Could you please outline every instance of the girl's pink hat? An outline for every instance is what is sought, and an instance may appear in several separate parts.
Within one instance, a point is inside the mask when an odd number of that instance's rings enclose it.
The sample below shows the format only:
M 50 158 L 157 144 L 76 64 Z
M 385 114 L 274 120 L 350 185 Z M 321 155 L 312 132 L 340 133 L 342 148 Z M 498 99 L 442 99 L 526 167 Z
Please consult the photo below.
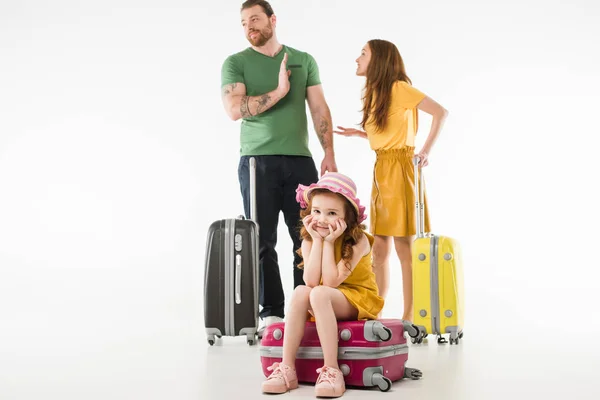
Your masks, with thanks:
M 339 193 L 349 200 L 356 210 L 358 215 L 358 223 L 362 222 L 368 217 L 365 213 L 365 207 L 361 205 L 359 199 L 356 197 L 357 191 L 355 183 L 348 177 L 340 173 L 334 172 L 328 172 L 321 177 L 319 181 L 308 186 L 306 186 L 299 184 L 296 190 L 296 201 L 299 202 L 302 208 L 306 208 L 308 204 L 310 192 L 316 189 L 326 189 L 334 193 Z

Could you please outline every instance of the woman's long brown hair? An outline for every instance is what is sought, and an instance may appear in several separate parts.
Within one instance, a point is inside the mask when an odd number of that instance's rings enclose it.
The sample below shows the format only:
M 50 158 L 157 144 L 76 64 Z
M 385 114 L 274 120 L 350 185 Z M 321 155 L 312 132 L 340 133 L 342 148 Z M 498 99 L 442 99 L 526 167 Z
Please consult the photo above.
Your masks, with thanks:
M 413 84 L 406 73 L 403 60 L 396 46 L 392 43 L 388 41 L 378 39 L 374 39 L 367 42 L 371 53 L 371 57 L 367 69 L 363 100 L 363 117 L 361 123 L 363 130 L 369 119 L 373 120 L 378 131 L 382 131 L 386 128 L 387 117 L 393 85 L 398 80 Z
M 358 223 L 358 215 L 356 210 L 352 204 L 341 194 L 336 193 L 334 194 L 344 201 L 345 215 L 344 221 L 346 222 L 347 227 L 345 231 L 342 235 L 342 259 L 347 263 L 349 263 L 353 255 L 353 247 L 361 238 L 366 225 Z M 312 238 L 301 221 L 312 212 L 312 198 L 319 193 L 333 193 L 326 189 L 316 189 L 312 191 L 306 208 L 301 210 L 300 215 L 301 219 L 300 224 L 300 235 L 303 240 L 312 241 Z M 297 254 L 302 258 L 302 253 L 301 248 L 297 250 Z M 298 268 L 303 269 L 304 261 L 303 259 L 302 261 L 298 266 Z

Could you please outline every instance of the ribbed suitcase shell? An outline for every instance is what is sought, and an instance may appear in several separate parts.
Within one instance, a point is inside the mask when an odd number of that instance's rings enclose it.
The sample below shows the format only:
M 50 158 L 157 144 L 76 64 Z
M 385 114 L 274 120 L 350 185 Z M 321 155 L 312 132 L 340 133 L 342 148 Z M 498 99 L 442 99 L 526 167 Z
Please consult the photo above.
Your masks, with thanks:
M 450 344 L 457 344 L 462 336 L 464 324 L 464 303 L 463 268 L 461 248 L 458 241 L 449 237 L 433 235 L 429 237 L 417 238 L 413 246 L 413 281 L 414 301 L 413 305 L 414 323 L 424 334 L 435 334 L 440 335 L 450 333 Z
M 415 379 L 421 378 L 421 371 L 405 367 L 408 357 L 408 347 L 404 333 L 404 321 L 395 319 L 384 319 L 380 320 L 342 321 L 338 322 L 338 362 L 347 386 L 364 387 L 378 386 L 382 391 L 387 391 L 391 386 L 392 382 L 408 377 Z M 317 369 L 323 367 L 323 354 L 316 327 L 316 323 L 308 321 L 305 327 L 305 332 L 298 351 L 295 366 L 299 382 L 310 383 L 315 383 L 318 377 Z M 260 347 L 261 362 L 264 375 L 269 376 L 271 372 L 266 369 L 274 363 L 282 361 L 283 343 L 285 328 L 285 323 L 277 323 L 269 326 L 265 329 Z
M 224 219 L 213 222 L 209 228 L 207 239 L 204 291 L 205 296 L 204 303 L 205 327 L 207 336 L 210 344 L 214 343 L 215 337 L 228 336 L 239 336 L 246 335 L 249 342 L 254 343 L 258 322 L 258 228 L 253 220 L 239 219 Z

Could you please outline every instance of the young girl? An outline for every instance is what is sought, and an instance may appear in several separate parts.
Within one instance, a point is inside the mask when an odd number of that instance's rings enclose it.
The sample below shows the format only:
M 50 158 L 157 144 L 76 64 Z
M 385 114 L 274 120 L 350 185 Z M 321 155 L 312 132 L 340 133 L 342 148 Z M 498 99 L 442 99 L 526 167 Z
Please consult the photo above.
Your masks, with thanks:
M 411 244 L 416 233 L 415 208 L 414 167 L 412 163 L 418 126 L 418 109 L 432 115 L 432 122 L 429 134 L 418 155 L 422 168 L 428 164 L 428 156 L 448 113 L 443 107 L 414 87 L 406 74 L 402 58 L 395 44 L 382 40 L 370 40 L 363 48 L 357 60 L 357 75 L 367 77 L 363 101 L 363 116 L 361 124 L 363 130 L 340 128 L 335 133 L 347 136 L 356 136 L 368 139 L 371 147 L 376 153 L 371 201 L 371 224 L 370 231 L 375 237 L 373 249 L 373 265 L 380 293 L 385 299 L 389 284 L 389 259 L 392 240 L 402 268 L 404 307 L 403 320 L 413 321 L 412 254 Z M 425 194 L 425 232 L 430 232 L 427 199 Z
M 379 295 L 371 261 L 371 246 L 374 238 L 365 232 L 362 223 L 366 218 L 363 207 L 356 196 L 356 187 L 353 181 L 344 175 L 330 172 L 325 174 L 318 182 L 307 187 L 300 184 L 297 190 L 297 200 L 303 209 L 301 213 L 302 221 L 301 235 L 303 239 L 300 251 L 303 261 L 300 265 L 306 285 L 299 286 L 294 290 L 285 327 L 282 362 L 268 368 L 273 371 L 261 387 L 264 393 L 283 393 L 298 387 L 295 365 L 296 354 L 303 336 L 306 322 L 310 316 L 314 317 L 324 356 L 324 366 L 316 371 L 320 374 L 315 385 L 315 396 L 340 397 L 345 391 L 344 378 L 337 361 L 338 349 L 338 337 L 337 320 L 348 320 L 374 319 L 383 307 L 384 301 Z

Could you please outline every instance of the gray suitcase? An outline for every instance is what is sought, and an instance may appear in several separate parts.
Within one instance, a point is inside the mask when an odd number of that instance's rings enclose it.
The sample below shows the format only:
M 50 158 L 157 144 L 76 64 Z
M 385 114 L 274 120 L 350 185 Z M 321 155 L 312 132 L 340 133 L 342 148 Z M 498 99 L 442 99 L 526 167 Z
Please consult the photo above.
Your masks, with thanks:
M 246 219 L 242 216 L 235 218 L 217 220 L 210 225 L 207 237 L 205 267 L 204 298 L 204 312 L 205 326 L 208 342 L 211 346 L 215 343 L 215 339 L 224 336 L 238 337 L 246 335 L 248 345 L 255 345 L 258 326 L 258 295 L 259 255 L 258 226 L 256 222 L 256 165 L 255 158 L 250 158 L 250 199 L 251 210 L 250 219 Z

